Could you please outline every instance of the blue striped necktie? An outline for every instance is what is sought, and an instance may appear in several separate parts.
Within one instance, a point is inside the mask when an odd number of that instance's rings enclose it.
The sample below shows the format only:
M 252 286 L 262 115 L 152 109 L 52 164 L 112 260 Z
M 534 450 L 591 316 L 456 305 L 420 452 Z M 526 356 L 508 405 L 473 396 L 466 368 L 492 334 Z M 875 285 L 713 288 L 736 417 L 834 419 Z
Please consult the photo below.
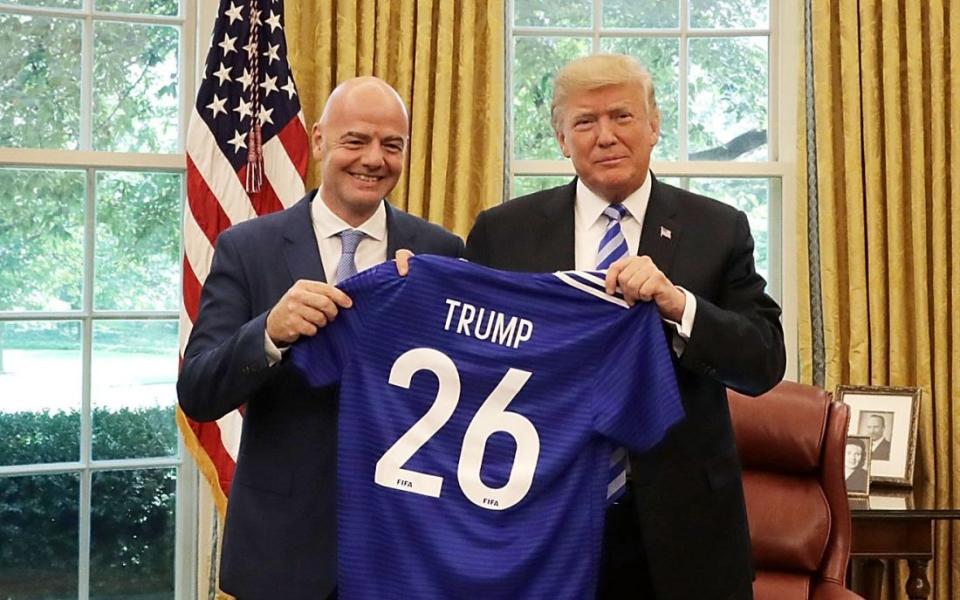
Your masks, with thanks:
M 599 245 L 597 259 L 597 270 L 606 269 L 617 260 L 628 255 L 628 247 L 621 226 L 621 218 L 627 214 L 627 209 L 621 204 L 617 203 L 610 205 L 604 209 L 603 213 L 608 219 L 607 227 Z M 628 456 L 626 450 L 620 446 L 611 454 L 607 493 L 607 505 L 612 504 L 622 497 L 625 491 Z
M 341 240 L 341 255 L 336 268 L 335 279 L 335 284 L 338 284 L 353 275 L 357 273 L 357 267 L 355 261 L 355 254 L 360 241 L 367 235 L 363 232 L 355 229 L 347 229 L 336 234 Z

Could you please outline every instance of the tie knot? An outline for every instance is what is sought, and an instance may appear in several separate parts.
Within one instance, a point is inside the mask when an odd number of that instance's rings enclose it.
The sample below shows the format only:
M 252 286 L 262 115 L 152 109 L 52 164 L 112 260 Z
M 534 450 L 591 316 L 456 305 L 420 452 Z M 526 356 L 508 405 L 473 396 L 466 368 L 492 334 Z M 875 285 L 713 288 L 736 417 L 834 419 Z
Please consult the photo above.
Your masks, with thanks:
M 620 221 L 623 216 L 627 213 L 627 209 L 620 203 L 616 203 L 608 206 L 603 210 L 603 214 L 613 221 Z
M 366 235 L 364 232 L 354 229 L 347 229 L 336 234 L 341 238 L 342 251 L 341 249 L 342 254 L 354 254 L 360 242 Z

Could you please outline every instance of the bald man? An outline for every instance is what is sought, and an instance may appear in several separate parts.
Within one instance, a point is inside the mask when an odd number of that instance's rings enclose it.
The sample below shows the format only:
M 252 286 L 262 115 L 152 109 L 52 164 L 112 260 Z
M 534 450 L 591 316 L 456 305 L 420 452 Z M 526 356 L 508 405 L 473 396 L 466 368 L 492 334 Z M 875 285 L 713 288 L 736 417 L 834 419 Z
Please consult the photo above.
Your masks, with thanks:
M 196 421 L 213 421 L 245 405 L 243 432 L 228 506 L 220 568 L 220 588 L 242 600 L 273 599 L 323 599 L 336 597 L 336 389 L 312 390 L 284 362 L 285 348 L 302 336 L 312 336 L 352 303 L 335 285 L 352 273 L 379 264 L 402 249 L 416 253 L 462 256 L 464 243 L 453 234 L 392 207 L 385 199 L 400 177 L 409 140 L 408 112 L 397 92 L 379 78 L 367 77 L 346 81 L 334 90 L 311 134 L 313 158 L 321 163 L 322 185 L 289 209 L 236 225 L 219 235 L 210 273 L 202 290 L 200 311 L 185 351 L 177 388 L 181 409 Z

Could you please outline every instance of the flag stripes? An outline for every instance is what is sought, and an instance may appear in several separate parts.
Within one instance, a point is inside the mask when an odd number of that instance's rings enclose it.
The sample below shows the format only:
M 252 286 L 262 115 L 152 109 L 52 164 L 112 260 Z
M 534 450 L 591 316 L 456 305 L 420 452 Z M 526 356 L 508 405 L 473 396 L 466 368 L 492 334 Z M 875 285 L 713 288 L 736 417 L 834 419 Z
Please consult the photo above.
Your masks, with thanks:
M 287 61 L 281 2 L 274 0 L 251 0 L 238 6 L 230 0 L 222 0 L 200 88 L 189 122 L 186 143 L 186 202 L 183 220 L 183 303 L 180 318 L 180 350 L 182 355 L 199 310 L 202 286 L 210 271 L 217 235 L 231 225 L 290 206 L 304 195 L 310 144 L 293 78 Z M 242 429 L 242 410 L 235 410 L 214 422 L 199 423 L 188 418 L 178 408 L 177 421 L 186 444 L 212 488 L 213 494 L 222 515 L 233 477 Z M 262 172 L 262 186 L 246 186 L 246 174 L 251 167 Z M 263 159 L 248 155 L 248 148 L 256 148 L 259 131 Z

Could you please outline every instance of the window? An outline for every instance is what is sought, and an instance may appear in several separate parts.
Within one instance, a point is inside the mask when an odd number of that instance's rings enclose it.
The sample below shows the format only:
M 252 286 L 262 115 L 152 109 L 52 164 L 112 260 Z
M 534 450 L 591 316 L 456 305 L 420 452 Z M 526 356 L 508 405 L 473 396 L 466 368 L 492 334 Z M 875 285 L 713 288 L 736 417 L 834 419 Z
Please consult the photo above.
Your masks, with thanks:
M 195 30 L 193 0 L 22 0 L 0 5 L 0 248 L 0 587 L 7 598 L 193 597 L 192 573 L 194 535 L 186 515 L 195 509 L 195 469 L 179 445 L 175 419 L 181 248 L 179 234 L 184 193 L 183 146 L 186 108 L 191 104 Z
M 783 225 L 781 215 L 792 209 L 795 184 L 796 76 L 800 54 L 799 38 L 794 26 L 803 17 L 795 3 L 764 0 L 513 0 L 508 11 L 509 32 L 507 113 L 509 138 L 508 180 L 511 197 L 569 182 L 574 168 L 561 155 L 549 122 L 553 77 L 561 66 L 573 58 L 599 52 L 618 52 L 633 55 L 651 71 L 662 115 L 661 138 L 654 152 L 652 168 L 662 181 L 735 205 L 748 215 L 756 245 L 756 268 L 768 280 L 768 291 L 783 304 L 788 348 L 795 348 L 795 308 L 792 261 L 785 265 L 784 256 L 793 249 L 794 229 Z

